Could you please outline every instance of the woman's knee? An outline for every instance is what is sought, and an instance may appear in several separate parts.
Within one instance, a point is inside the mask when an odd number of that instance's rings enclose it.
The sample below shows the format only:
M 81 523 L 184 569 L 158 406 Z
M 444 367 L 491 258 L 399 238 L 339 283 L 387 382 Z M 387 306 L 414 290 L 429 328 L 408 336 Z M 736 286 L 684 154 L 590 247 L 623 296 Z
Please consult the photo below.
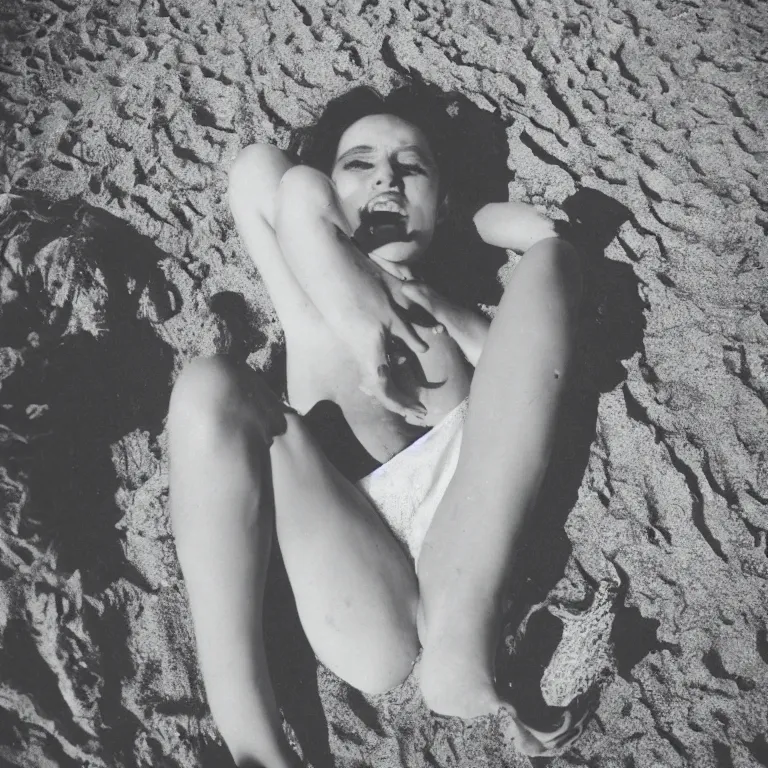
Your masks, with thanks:
M 170 404 L 170 414 L 171 422 L 186 421 L 193 416 L 209 416 L 219 410 L 239 395 L 238 378 L 233 362 L 223 356 L 216 355 L 211 357 L 202 357 L 193 359 L 184 366 L 173 387 Z
M 221 434 L 231 434 L 243 428 L 256 431 L 267 438 L 279 431 L 282 414 L 282 406 L 258 373 L 244 364 L 222 355 L 194 359 L 185 366 L 174 385 L 170 401 L 168 425 L 171 437 L 171 450 L 176 440 L 205 440 Z

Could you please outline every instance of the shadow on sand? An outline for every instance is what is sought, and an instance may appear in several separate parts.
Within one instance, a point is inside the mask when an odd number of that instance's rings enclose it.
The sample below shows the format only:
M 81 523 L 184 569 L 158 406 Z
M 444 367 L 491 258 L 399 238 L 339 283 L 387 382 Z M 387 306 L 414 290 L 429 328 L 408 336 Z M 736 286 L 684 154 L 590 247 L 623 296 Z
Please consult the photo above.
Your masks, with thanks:
M 13 551 L 31 565 L 49 549 L 55 554 L 56 572 L 63 578 L 79 570 L 83 595 L 97 596 L 121 578 L 147 592 L 152 588 L 126 558 L 116 526 L 123 515 L 115 500 L 119 485 L 110 447 L 133 430 L 147 430 L 153 440 L 160 433 L 166 413 L 174 351 L 158 337 L 152 325 L 173 314 L 179 301 L 157 264 L 165 255 L 118 218 L 75 200 L 52 204 L 37 194 L 10 196 L 0 224 L 0 238 L 16 246 L 7 250 L 3 265 L 14 299 L 4 302 L 0 345 L 16 350 L 23 361 L 3 383 L 3 422 L 19 440 L 4 445 L 0 462 L 27 487 L 27 499 L 4 522 L 12 532 L 7 541 Z M 121 684 L 135 671 L 128 649 L 128 623 L 120 606 L 109 603 L 99 614 L 87 601 L 83 605 L 84 627 L 89 640 L 100 652 L 98 673 L 104 680 L 98 703 L 103 730 L 99 737 L 102 751 L 129 759 L 141 723 L 122 706 Z M 59 727 L 66 728 L 71 717 L 68 707 L 53 696 L 52 673 L 38 657 L 30 627 L 23 621 L 15 625 L 16 642 L 5 644 L 3 661 L 26 671 L 20 689 L 53 710 Z M 80 681 L 72 669 L 74 689 Z

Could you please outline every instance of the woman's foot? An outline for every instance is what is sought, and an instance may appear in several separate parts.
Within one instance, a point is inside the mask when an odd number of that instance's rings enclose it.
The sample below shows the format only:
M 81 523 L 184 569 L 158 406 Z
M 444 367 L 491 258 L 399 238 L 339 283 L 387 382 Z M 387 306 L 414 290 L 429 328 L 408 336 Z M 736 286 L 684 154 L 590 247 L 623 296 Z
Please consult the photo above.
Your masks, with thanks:
M 469 719 L 484 716 L 498 711 L 500 704 L 492 679 L 480 671 L 479 665 L 464 664 L 459 661 L 460 655 L 426 647 L 418 664 L 418 678 L 422 696 L 428 708 L 435 714 Z
M 578 739 L 582 732 L 586 718 L 586 713 L 575 719 L 570 711 L 564 712 L 561 722 L 553 731 L 542 731 L 534 729 L 524 724 L 519 718 L 516 711 L 512 705 L 506 702 L 500 702 L 499 717 L 499 726 L 504 740 L 512 742 L 517 750 L 526 755 L 533 756 L 553 756 L 561 753 L 569 747 Z
M 423 699 L 430 711 L 437 715 L 458 717 L 466 720 L 496 714 L 500 732 L 505 741 L 512 742 L 518 751 L 529 756 L 544 756 L 557 754 L 572 744 L 582 732 L 586 713 L 576 720 L 570 712 L 565 712 L 561 723 L 551 731 L 536 730 L 524 724 L 513 706 L 499 697 L 491 677 L 458 661 L 458 655 L 425 650 L 419 663 L 418 676 Z

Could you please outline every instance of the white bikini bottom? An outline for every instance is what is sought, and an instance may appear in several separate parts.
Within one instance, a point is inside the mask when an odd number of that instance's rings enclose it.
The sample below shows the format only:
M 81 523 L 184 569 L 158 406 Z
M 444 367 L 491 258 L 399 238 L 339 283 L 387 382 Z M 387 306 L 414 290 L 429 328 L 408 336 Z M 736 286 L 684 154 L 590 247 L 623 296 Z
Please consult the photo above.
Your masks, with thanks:
M 437 508 L 456 469 L 461 444 L 463 425 L 468 403 L 466 399 L 451 411 L 431 430 L 370 474 L 358 481 L 357 485 L 369 499 L 397 538 L 407 550 L 417 566 L 422 545 Z

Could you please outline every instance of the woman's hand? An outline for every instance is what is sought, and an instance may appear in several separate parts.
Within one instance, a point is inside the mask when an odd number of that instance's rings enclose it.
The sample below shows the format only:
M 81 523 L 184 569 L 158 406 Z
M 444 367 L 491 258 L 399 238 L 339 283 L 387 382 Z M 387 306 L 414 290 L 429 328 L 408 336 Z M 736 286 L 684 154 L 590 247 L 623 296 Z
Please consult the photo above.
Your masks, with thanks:
M 402 295 L 409 303 L 419 305 L 431 315 L 440 324 L 437 328 L 439 333 L 441 326 L 456 342 L 467 360 L 475 368 L 481 356 L 490 323 L 487 319 L 476 313 L 472 312 L 450 302 L 425 283 L 410 282 L 404 284 L 401 290 Z
M 389 410 L 399 414 L 411 423 L 420 423 L 427 411 L 415 395 L 402 390 L 395 383 L 388 353 L 391 349 L 393 340 L 398 337 L 416 354 L 425 352 L 429 347 L 407 322 L 399 315 L 393 298 L 384 280 L 369 261 L 363 257 L 360 264 L 361 268 L 355 278 L 342 289 L 349 303 L 337 294 L 341 301 L 336 312 L 327 318 L 331 326 L 351 351 L 358 364 L 362 377 L 361 390 L 374 397 Z

